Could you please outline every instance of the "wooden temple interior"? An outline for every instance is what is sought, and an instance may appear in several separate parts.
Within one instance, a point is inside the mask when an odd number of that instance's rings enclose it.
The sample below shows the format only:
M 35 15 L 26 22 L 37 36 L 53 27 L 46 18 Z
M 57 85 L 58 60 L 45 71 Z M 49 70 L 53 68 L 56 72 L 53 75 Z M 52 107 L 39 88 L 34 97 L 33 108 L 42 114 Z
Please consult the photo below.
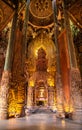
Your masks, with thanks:
M 57 116 L 61 114 L 61 117 L 67 113 L 71 113 L 72 119 L 78 121 L 82 122 L 82 0 L 23 0 L 0 0 L 0 119 L 6 119 L 12 117 L 20 116 L 24 116 L 25 112 L 25 108 L 32 109 L 41 106 L 43 106 L 57 112 Z

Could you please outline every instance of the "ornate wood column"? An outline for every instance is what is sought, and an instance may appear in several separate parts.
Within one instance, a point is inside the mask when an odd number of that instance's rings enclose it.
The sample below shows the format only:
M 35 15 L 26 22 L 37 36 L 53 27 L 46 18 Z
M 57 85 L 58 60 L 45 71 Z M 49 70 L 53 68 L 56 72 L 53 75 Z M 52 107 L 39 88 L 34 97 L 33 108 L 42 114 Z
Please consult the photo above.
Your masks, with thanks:
M 64 102 L 65 101 L 68 107 L 68 112 L 72 112 L 71 108 L 72 109 L 74 109 L 73 112 L 73 119 L 77 121 L 82 122 L 82 104 L 81 99 L 82 101 L 81 87 L 82 85 L 80 73 L 79 69 L 77 68 L 77 64 L 76 60 L 75 51 L 72 35 L 70 27 L 69 17 L 67 11 L 67 9 L 64 3 L 64 0 L 57 0 L 57 4 L 58 12 L 57 18 L 60 30 L 59 29 L 60 33 L 59 38 L 58 37 L 59 43 L 58 41 L 60 48 L 59 50 L 60 54 L 61 67 L 62 73 L 62 79 L 64 94 L 65 98 Z M 76 95 L 78 95 L 78 99 L 77 97 Z
M 25 61 L 26 57 L 26 53 L 27 41 L 27 30 L 28 26 L 29 14 L 29 6 L 30 0 L 27 0 L 26 5 L 25 12 L 25 16 L 23 30 L 23 36 L 22 49 L 22 73 L 24 74 Z
M 30 85 L 28 88 L 27 101 L 27 108 L 30 108 L 28 109 L 32 108 L 33 102 L 33 89 Z
M 58 27 L 57 14 L 57 10 L 56 1 L 53 0 L 52 4 L 54 12 L 54 22 L 55 24 L 54 28 L 55 32 L 54 30 L 55 39 L 56 51 L 56 63 L 57 61 L 56 66 L 57 70 L 56 77 L 56 86 L 57 100 L 57 116 L 59 117 L 61 117 L 59 116 L 64 117 L 63 103 L 63 95 L 62 84 L 61 75 L 60 62 L 59 50 L 58 41 Z
M 48 91 L 48 102 L 49 106 L 53 111 L 54 103 L 54 90 L 53 86 L 49 86 Z
M 61 73 L 62 79 L 61 77 L 63 88 L 62 86 L 63 90 L 63 92 L 64 100 L 63 98 L 64 110 L 65 112 L 69 112 L 70 110 L 70 78 L 69 74 L 70 68 L 70 64 L 71 60 L 70 59 L 69 48 L 68 41 L 67 32 L 65 24 L 65 18 L 64 9 L 63 2 L 62 0 L 58 0 L 56 1 L 57 9 L 57 14 L 56 18 L 57 16 L 58 28 L 59 33 L 58 38 L 58 44 L 59 48 L 60 62 Z
M 10 36 L 8 43 L 7 51 L 6 56 L 5 62 L 4 69 L 2 76 L 1 84 L 0 89 L 0 119 L 6 119 L 8 116 L 8 96 L 9 88 L 10 84 L 9 86 L 11 75 L 11 71 L 12 65 L 13 55 L 14 45 L 15 35 L 17 20 L 18 11 L 18 7 L 17 5 L 15 12 L 12 23 L 11 31 Z
M 77 65 L 77 63 L 76 58 L 74 45 L 73 40 L 72 33 L 70 27 L 70 23 L 68 13 L 66 9 L 66 7 L 64 3 L 63 2 L 64 6 L 64 24 L 66 25 L 64 25 L 66 29 L 67 33 L 68 49 L 69 53 L 70 65 L 70 73 L 69 71 L 70 75 L 69 74 L 70 78 L 70 99 L 72 103 L 74 111 L 73 112 L 73 117 L 72 117 L 75 121 L 80 122 L 82 123 L 82 91 L 81 93 L 82 89 L 82 81 L 80 71 Z
M 26 55 L 27 51 L 26 53 L 27 43 L 27 30 L 28 26 L 29 14 L 29 8 L 30 0 L 27 0 L 26 5 L 25 12 L 25 16 L 23 30 L 23 40 L 22 44 L 23 42 L 22 47 L 22 74 L 24 74 L 25 66 Z M 28 93 L 27 94 L 27 99 L 26 104 L 27 102 L 27 107 L 31 105 L 28 104 L 31 104 L 29 100 L 30 99 L 31 100 L 28 94 L 29 92 L 30 94 L 30 88 L 31 87 L 27 86 L 28 91 L 27 89 Z M 28 71 L 26 75 L 27 81 L 28 83 Z M 26 73 L 26 72 L 25 71 L 25 73 Z

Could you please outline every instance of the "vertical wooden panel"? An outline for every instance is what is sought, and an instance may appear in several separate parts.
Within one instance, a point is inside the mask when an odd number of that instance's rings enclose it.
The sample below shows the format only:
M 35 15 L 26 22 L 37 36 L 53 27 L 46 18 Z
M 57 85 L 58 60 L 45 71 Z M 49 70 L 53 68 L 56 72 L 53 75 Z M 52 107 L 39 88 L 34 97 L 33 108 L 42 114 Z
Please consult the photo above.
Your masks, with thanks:
M 60 58 L 60 62 L 61 66 L 60 64 L 61 69 L 62 81 L 63 85 L 64 95 L 66 103 L 69 103 L 70 99 L 70 83 L 69 76 L 70 78 L 69 74 L 70 62 L 69 61 L 68 46 L 66 32 L 66 30 L 65 30 L 59 35 L 58 39 L 59 51 Z

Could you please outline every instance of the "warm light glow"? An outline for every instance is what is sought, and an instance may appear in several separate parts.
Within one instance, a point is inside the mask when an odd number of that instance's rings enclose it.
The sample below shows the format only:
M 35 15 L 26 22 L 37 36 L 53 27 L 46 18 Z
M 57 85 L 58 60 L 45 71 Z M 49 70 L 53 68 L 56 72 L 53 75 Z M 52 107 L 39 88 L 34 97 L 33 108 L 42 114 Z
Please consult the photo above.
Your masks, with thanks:
M 62 120 L 62 126 L 65 127 L 65 120 Z
M 25 100 L 24 95 L 24 91 L 22 87 L 22 83 L 21 85 L 17 86 L 19 85 L 15 86 L 17 88 L 18 92 L 18 94 L 16 90 L 15 92 L 15 89 L 10 89 L 9 94 L 9 101 L 8 99 L 9 105 L 8 109 L 9 117 L 14 116 L 14 117 L 21 114 L 22 108 L 24 106 L 23 102 L 24 104 L 24 98 Z
M 38 54 L 38 50 L 35 50 L 35 55 L 37 58 Z
M 34 81 L 32 80 L 29 81 L 29 86 L 34 87 Z
M 44 97 L 44 89 L 40 89 L 40 93 L 39 97 L 42 98 L 40 97 Z
M 53 111 L 57 111 L 57 108 L 55 104 L 52 108 Z
M 42 45 L 41 46 L 37 46 L 34 48 L 34 52 L 36 59 L 38 55 L 38 51 L 40 48 L 44 48 L 42 49 L 46 51 L 45 47 Z
M 73 108 L 72 105 L 65 105 L 65 109 L 64 107 L 65 111 L 66 112 L 73 112 Z
M 52 78 L 48 78 L 48 82 L 47 80 L 49 86 L 54 86 L 54 79 Z
M 50 39 L 48 38 L 50 37 L 43 35 L 45 36 L 39 36 L 34 40 L 30 43 L 28 50 L 28 55 L 29 57 L 32 56 L 35 58 L 37 58 L 37 53 L 40 48 L 44 48 L 42 49 L 45 50 L 46 54 L 46 57 L 50 59 L 49 60 L 53 57 L 54 57 L 55 51 L 56 53 L 56 48 L 54 42 Z M 30 50 L 30 51 L 29 52 L 29 50 Z

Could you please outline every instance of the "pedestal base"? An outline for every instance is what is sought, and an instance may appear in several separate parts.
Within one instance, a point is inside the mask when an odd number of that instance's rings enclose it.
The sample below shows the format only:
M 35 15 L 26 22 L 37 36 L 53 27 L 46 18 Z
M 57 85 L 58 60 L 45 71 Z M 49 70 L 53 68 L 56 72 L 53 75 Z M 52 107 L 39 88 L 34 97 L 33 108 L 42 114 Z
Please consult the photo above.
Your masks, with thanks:
M 4 109 L 0 108 L 0 118 L 1 120 L 8 119 L 8 116 L 7 109 Z

